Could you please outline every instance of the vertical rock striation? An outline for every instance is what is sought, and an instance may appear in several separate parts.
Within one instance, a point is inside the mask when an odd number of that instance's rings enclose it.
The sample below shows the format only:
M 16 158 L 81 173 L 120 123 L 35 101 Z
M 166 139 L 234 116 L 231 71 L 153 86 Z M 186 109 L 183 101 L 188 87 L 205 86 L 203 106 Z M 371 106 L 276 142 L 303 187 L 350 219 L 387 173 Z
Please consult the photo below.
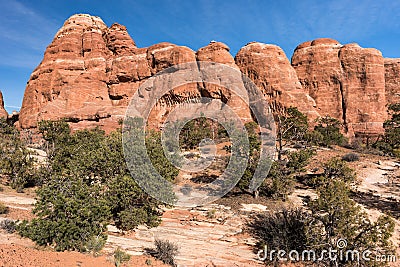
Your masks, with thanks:
M 385 86 L 387 103 L 390 104 L 400 103 L 400 58 L 391 59 L 387 58 L 385 60 L 384 58 L 385 74 Z
M 318 112 L 323 116 L 328 115 L 337 119 L 343 123 L 346 131 L 349 136 L 379 135 L 383 132 L 382 124 L 386 117 L 386 103 L 384 59 L 379 51 L 375 49 L 363 48 L 356 44 L 342 45 L 334 39 L 318 39 L 313 41 L 303 43 L 296 48 L 292 58 L 292 65 L 297 73 L 299 80 L 303 87 L 316 102 Z

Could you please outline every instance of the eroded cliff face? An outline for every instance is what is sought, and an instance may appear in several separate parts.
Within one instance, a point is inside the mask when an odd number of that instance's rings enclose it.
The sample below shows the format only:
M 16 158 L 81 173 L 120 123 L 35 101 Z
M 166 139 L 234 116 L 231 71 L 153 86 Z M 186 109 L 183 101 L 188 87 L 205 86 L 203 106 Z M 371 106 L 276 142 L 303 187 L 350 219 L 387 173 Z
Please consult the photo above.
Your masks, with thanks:
M 130 100 L 141 84 L 160 71 L 177 64 L 192 62 L 217 62 L 244 73 L 259 87 L 273 110 L 280 110 L 286 107 L 295 106 L 309 117 L 310 121 L 320 116 L 328 115 L 339 119 L 345 126 L 345 130 L 349 136 L 377 135 L 383 131 L 382 124 L 387 117 L 385 104 L 398 102 L 400 98 L 399 59 L 384 59 L 378 50 L 362 48 L 356 44 L 342 45 L 333 39 L 320 39 L 303 43 L 296 48 L 290 63 L 284 52 L 278 46 L 260 43 L 250 43 L 240 49 L 235 58 L 229 53 L 229 48 L 225 43 L 213 42 L 195 52 L 189 48 L 168 43 L 161 43 L 145 48 L 138 48 L 124 26 L 116 23 L 109 27 L 99 18 L 88 15 L 78 14 L 69 18 L 55 36 L 53 41 L 46 49 L 43 60 L 33 72 L 26 87 L 19 123 L 22 129 L 34 129 L 40 120 L 54 120 L 66 118 L 73 129 L 79 129 L 98 126 L 108 131 L 119 127 L 118 121 L 123 118 Z M 230 106 L 245 121 L 251 120 L 251 113 L 245 100 L 221 85 L 234 81 L 234 86 L 245 91 L 245 85 L 227 74 L 217 73 L 211 77 L 209 83 L 195 83 L 175 88 L 163 97 L 151 113 L 149 123 L 155 127 L 160 127 L 165 118 L 175 105 L 205 97 L 217 99 Z
M 144 81 L 160 71 L 177 64 L 192 62 L 215 62 L 224 64 L 234 69 L 239 69 L 229 51 L 229 46 L 219 42 L 213 42 L 195 52 L 189 48 L 168 43 L 161 43 L 145 48 L 138 48 L 123 25 L 115 24 L 108 28 L 100 18 L 88 15 L 80 14 L 69 18 L 58 32 L 46 50 L 42 61 L 32 74 L 27 84 L 20 116 L 20 126 L 24 129 L 35 128 L 39 120 L 54 120 L 66 118 L 74 130 L 95 126 L 99 126 L 107 131 L 117 128 L 119 120 L 123 118 L 127 107 L 132 96 Z M 161 123 L 174 105 L 197 98 L 204 97 L 218 99 L 232 107 L 239 116 L 245 121 L 251 121 L 251 114 L 245 99 L 241 98 L 222 86 L 234 78 L 216 72 L 215 77 L 208 77 L 211 83 L 197 83 L 177 88 L 165 95 L 151 113 L 149 123 L 155 127 L 159 127 Z M 295 88 L 306 101 L 314 102 L 302 92 L 302 88 L 296 80 L 296 75 L 282 51 L 284 59 L 284 68 L 289 68 L 292 72 L 285 72 L 281 76 L 290 75 L 292 85 L 289 89 Z M 275 77 L 279 70 L 265 74 L 262 81 L 278 84 L 279 77 Z M 292 96 L 288 97 L 284 94 L 281 100 L 291 105 L 301 101 L 295 100 L 296 96 L 294 91 Z M 303 107 L 302 111 L 313 112 L 312 103 L 308 109 Z M 244 83 L 240 82 L 236 87 L 245 90 Z M 279 88 L 281 93 L 285 91 L 286 83 Z M 272 54 L 268 56 L 271 60 L 276 54 Z
M 382 123 L 387 118 L 386 108 L 385 75 L 384 60 L 380 52 L 376 49 L 362 48 L 356 44 L 342 45 L 334 39 L 319 39 L 303 43 L 296 48 L 292 58 L 292 65 L 296 71 L 300 82 L 303 87 L 316 102 L 318 112 L 323 116 L 328 115 L 337 119 L 342 122 L 349 136 L 377 135 L 383 132 Z
M 315 119 L 320 115 L 316 111 L 316 103 L 302 87 L 299 81 L 296 73 L 282 49 L 275 45 L 266 44 L 254 42 L 247 45 L 240 49 L 235 58 L 235 61 L 240 70 L 252 80 L 263 93 L 265 98 L 270 104 L 273 111 L 278 111 L 285 107 L 298 107 L 299 110 L 307 115 L 311 120 Z
M 167 43 L 158 44 L 147 48 L 137 48 L 124 26 L 114 23 L 109 29 L 100 18 L 88 15 L 80 14 L 71 17 L 66 21 L 46 50 L 43 60 L 31 75 L 27 85 L 20 115 L 20 125 L 23 129 L 35 128 L 39 120 L 54 120 L 65 118 L 70 122 L 73 129 L 79 129 L 94 126 L 99 126 L 108 131 L 118 127 L 118 121 L 123 118 L 131 97 L 145 80 L 161 70 L 176 64 L 195 61 L 195 52 L 188 48 Z
M 385 60 L 384 58 L 385 76 L 385 80 L 386 98 L 388 105 L 398 103 L 400 103 L 400 58 L 391 59 L 387 58 Z
M 39 120 L 55 120 L 63 118 L 70 122 L 73 129 L 79 129 L 97 126 L 109 131 L 118 127 L 118 122 L 124 116 L 131 97 L 145 80 L 168 67 L 188 62 L 205 61 L 219 62 L 236 68 L 233 58 L 229 53 L 229 49 L 225 44 L 213 42 L 196 53 L 188 47 L 180 46 L 169 43 L 161 43 L 145 48 L 138 48 L 123 25 L 115 24 L 108 28 L 100 18 L 88 15 L 80 14 L 69 18 L 57 33 L 52 42 L 47 48 L 42 61 L 32 74 L 27 85 L 22 106 L 19 125 L 24 129 L 35 128 Z M 237 98 L 216 84 L 192 84 L 171 91 L 162 98 L 150 116 L 150 124 L 157 128 L 174 105 L 203 96 L 219 99 L 234 106 L 246 121 L 251 119 L 249 111 Z

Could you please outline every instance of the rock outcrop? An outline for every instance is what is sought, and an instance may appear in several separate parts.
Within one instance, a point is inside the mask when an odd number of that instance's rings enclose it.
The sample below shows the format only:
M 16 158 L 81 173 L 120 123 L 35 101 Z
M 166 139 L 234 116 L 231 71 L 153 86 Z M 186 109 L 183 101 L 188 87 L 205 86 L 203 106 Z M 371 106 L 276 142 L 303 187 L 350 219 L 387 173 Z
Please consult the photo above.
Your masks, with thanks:
M 384 60 L 380 52 L 376 49 L 362 48 L 356 44 L 341 45 L 337 40 L 327 39 L 318 39 L 311 42 L 305 42 L 297 47 L 292 58 L 292 64 L 303 87 L 316 102 L 318 111 L 322 116 L 327 115 L 331 116 L 341 121 L 345 127 L 345 131 L 351 136 L 379 135 L 383 132 L 382 124 L 387 116 L 385 105 L 386 101 Z
M 207 79 L 211 82 L 198 85 L 201 93 L 202 97 L 207 97 L 219 100 L 226 104 L 245 122 L 251 121 L 252 118 L 248 103 L 249 100 L 247 96 L 247 92 L 237 65 L 235 64 L 235 60 L 229 52 L 230 48 L 224 43 L 212 41 L 206 46 L 199 49 L 196 53 L 197 62 L 214 62 L 226 65 L 229 67 L 221 71 L 216 71 L 212 77 L 208 76 Z M 225 88 L 222 84 L 229 84 L 230 88 Z M 233 87 L 235 88 L 235 94 L 232 90 Z
M 127 107 L 132 96 L 144 81 L 155 74 L 167 68 L 178 64 L 190 62 L 215 62 L 224 64 L 235 69 L 239 69 L 229 51 L 229 46 L 219 42 L 213 42 L 195 52 L 189 48 L 168 43 L 161 43 L 145 48 L 138 48 L 123 25 L 115 24 L 108 28 L 100 18 L 88 15 L 80 14 L 71 17 L 66 21 L 46 50 L 43 60 L 30 77 L 25 93 L 21 111 L 19 125 L 24 129 L 35 128 L 39 120 L 55 120 L 63 118 L 70 122 L 73 129 L 80 129 L 95 126 L 99 126 L 107 131 L 117 128 L 119 120 L 123 118 Z M 227 82 L 241 80 L 217 73 L 214 77 L 207 77 L 214 82 L 205 84 L 193 84 L 177 88 L 165 95 L 151 113 L 149 120 L 150 125 L 158 127 L 170 111 L 172 106 L 195 98 L 206 97 L 218 99 L 232 107 L 239 116 L 245 121 L 251 121 L 251 115 L 246 100 L 220 85 Z M 235 87 L 245 90 L 243 81 Z M 295 92 L 294 91 L 289 104 L 294 105 Z M 285 56 L 285 67 L 291 68 Z M 291 75 L 295 77 L 295 73 L 292 69 Z M 282 97 L 281 101 L 286 101 L 286 97 Z M 301 88 L 298 83 L 296 90 Z M 302 93 L 303 99 L 308 98 Z M 312 102 L 310 97 L 306 100 Z M 275 83 L 279 83 L 275 77 Z
M 386 95 L 387 103 L 390 104 L 400 103 L 400 58 L 392 59 L 386 58 L 385 60 L 384 58 L 385 74 L 385 83 Z
M 263 93 L 265 97 L 269 102 L 272 109 L 277 111 L 285 107 L 298 107 L 299 110 L 307 115 L 311 119 L 315 119 L 320 115 L 315 111 L 316 103 L 302 87 L 294 70 L 285 54 L 281 48 L 275 45 L 266 44 L 254 42 L 247 45 L 240 49 L 235 58 L 235 61 L 240 70 L 252 80 Z
M 88 15 L 79 14 L 69 18 L 55 36 L 52 42 L 46 49 L 43 60 L 33 72 L 28 82 L 18 123 L 22 129 L 35 129 L 39 120 L 54 120 L 65 118 L 73 129 L 78 129 L 99 126 L 107 131 L 117 128 L 133 95 L 144 82 L 160 71 L 177 64 L 192 62 L 215 62 L 224 64 L 247 75 L 262 91 L 273 110 L 281 110 L 285 107 L 294 106 L 307 115 L 311 121 L 320 116 L 329 115 L 341 121 L 349 137 L 377 135 L 383 132 L 383 122 L 387 117 L 386 104 L 400 102 L 400 59 L 384 59 L 377 49 L 362 48 L 356 44 L 341 45 L 338 41 L 331 39 L 319 39 L 303 43 L 296 48 L 290 63 L 282 49 L 275 45 L 252 42 L 240 49 L 235 58 L 229 53 L 229 47 L 225 44 L 213 41 L 196 52 L 187 47 L 168 43 L 162 43 L 144 48 L 138 48 L 127 31 L 126 27 L 116 23 L 108 28 L 100 18 Z M 176 88 L 161 98 L 150 115 L 150 124 L 156 127 L 160 125 L 175 105 L 201 97 L 207 97 L 220 100 L 232 107 L 245 122 L 251 120 L 251 114 L 245 99 L 222 86 L 225 82 L 235 81 L 234 87 L 245 90 L 245 86 L 240 79 L 232 79 L 229 74 L 223 75 L 217 73 L 210 83 L 195 83 Z M 0 116 L 6 114 L 0 108 Z
M 6 110 L 5 111 L 3 96 L 1 90 L 0 92 L 0 117 L 3 118 L 7 119 L 8 118 L 8 114 Z
M 31 75 L 25 93 L 20 116 L 20 125 L 23 129 L 35 128 L 39 120 L 54 120 L 65 118 L 70 122 L 73 129 L 79 129 L 94 126 L 100 126 L 107 131 L 118 127 L 118 123 L 123 117 L 130 98 L 144 80 L 150 77 L 159 71 L 173 65 L 197 60 L 194 51 L 188 48 L 167 43 L 162 43 L 146 48 L 137 48 L 124 26 L 114 23 L 109 29 L 100 18 L 88 15 L 80 14 L 69 18 L 58 32 L 52 42 L 45 51 L 44 59 Z

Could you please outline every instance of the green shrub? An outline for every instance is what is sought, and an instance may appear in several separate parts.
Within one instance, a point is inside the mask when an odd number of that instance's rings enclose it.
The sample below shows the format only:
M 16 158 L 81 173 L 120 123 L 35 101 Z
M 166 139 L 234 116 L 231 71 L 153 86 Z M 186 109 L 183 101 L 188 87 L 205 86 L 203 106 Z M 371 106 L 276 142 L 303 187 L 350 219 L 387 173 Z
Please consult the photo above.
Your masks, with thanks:
M 263 184 L 261 185 L 259 190 L 261 194 L 271 197 L 277 200 L 287 200 L 288 196 L 293 192 L 294 188 L 296 175 L 300 172 L 305 171 L 305 167 L 315 152 L 311 149 L 305 149 L 287 153 L 287 161 L 276 161 L 272 163 L 271 167 L 267 176 Z
M 278 157 L 278 160 L 281 160 L 282 155 L 284 146 L 288 143 L 296 141 L 303 141 L 308 129 L 308 123 L 307 116 L 302 113 L 295 107 L 290 107 L 285 109 L 281 112 L 274 115 L 275 122 L 276 126 L 276 133 Z
M 260 249 L 268 248 L 268 252 L 282 250 L 287 252 L 293 250 L 299 251 L 314 250 L 316 257 L 327 251 L 338 249 L 337 242 L 341 238 L 347 241 L 346 250 L 351 251 L 355 250 L 360 252 L 368 249 L 371 253 L 370 259 L 374 259 L 376 254 L 385 255 L 394 255 L 394 248 L 390 240 L 394 230 L 394 221 L 391 217 L 384 215 L 380 216 L 376 221 L 371 221 L 367 213 L 349 197 L 350 186 L 341 179 L 332 179 L 317 187 L 317 198 L 307 202 L 308 211 L 283 209 L 282 211 L 270 212 L 256 216 L 254 221 L 250 223 L 251 233 L 257 238 Z M 336 257 L 332 258 L 324 257 L 317 262 L 322 266 L 354 266 L 354 261 L 345 261 L 345 258 Z M 369 261 L 360 257 L 359 266 L 381 266 L 387 264 L 374 261 Z M 277 264 L 278 257 L 270 259 Z M 270 260 L 267 255 L 266 260 Z
M 348 242 L 346 249 L 351 250 L 363 251 L 368 250 L 372 252 L 371 258 L 374 258 L 376 252 L 385 255 L 393 254 L 394 250 L 390 239 L 394 231 L 394 222 L 391 217 L 384 215 L 380 216 L 375 222 L 371 221 L 367 213 L 349 197 L 350 186 L 343 180 L 330 180 L 317 188 L 317 198 L 309 202 L 308 206 L 312 214 L 313 221 L 309 224 L 308 247 L 316 250 L 317 255 L 321 255 L 322 250 L 337 249 L 337 239 L 344 239 Z M 353 266 L 354 262 L 346 262 L 338 258 L 332 261 L 327 260 L 320 263 L 330 266 Z M 367 261 L 360 257 L 360 266 L 377 266 L 375 261 Z
M 260 188 L 260 193 L 269 197 L 271 197 L 276 200 L 287 200 L 288 195 L 293 192 L 295 182 L 293 174 L 291 170 L 287 168 L 283 162 L 279 161 L 274 161 L 272 165 L 267 177 L 264 182 Z
M 122 263 L 130 261 L 131 255 L 128 254 L 119 247 L 114 251 L 114 262 L 116 267 L 122 266 L 121 265 Z
M 291 169 L 296 173 L 305 171 L 305 168 L 308 164 L 310 160 L 315 153 L 315 151 L 311 149 L 304 149 L 296 151 L 292 152 L 289 152 L 287 156 L 288 159 L 287 168 Z
M 22 192 L 25 187 L 36 185 L 35 180 L 35 175 L 34 160 L 31 156 L 31 152 L 27 148 L 25 144 L 21 140 L 19 131 L 15 127 L 8 124 L 4 118 L 0 118 L 0 173 L 4 174 L 8 179 L 10 186 L 20 192 Z
M 356 181 L 356 174 L 354 170 L 349 167 L 347 163 L 339 158 L 336 157 L 329 160 L 325 163 L 323 165 L 324 172 L 324 176 L 330 179 L 335 179 L 344 181 L 346 183 L 352 183 Z
M 314 145 L 319 146 L 320 144 L 324 144 L 324 137 L 322 133 L 318 131 L 312 130 L 314 131 L 309 131 L 305 134 L 304 138 L 306 142 L 310 145 Z
M 15 232 L 16 230 L 16 225 L 15 221 L 8 219 L 6 219 L 0 222 L 0 228 L 4 230 L 8 233 L 11 234 Z
M 207 138 L 211 139 L 213 138 L 213 134 L 212 121 L 205 117 L 201 117 L 189 121 L 185 124 L 181 131 L 179 136 L 180 142 L 180 146 L 187 149 L 192 149 L 197 147 L 203 139 Z
M 179 169 L 175 167 L 171 161 L 165 156 L 163 148 L 161 141 L 161 133 L 154 131 L 149 131 L 146 137 L 146 146 L 147 152 L 152 164 L 159 174 L 167 180 L 173 182 L 179 173 Z M 180 158 L 175 157 L 173 162 L 178 162 Z
M 63 121 L 52 122 L 48 121 L 42 121 L 39 128 L 45 139 L 50 150 L 50 155 L 47 176 L 43 181 L 53 181 L 55 177 L 69 175 L 80 178 L 90 191 L 94 185 L 102 189 L 102 199 L 106 200 L 110 216 L 116 222 L 116 226 L 124 230 L 130 230 L 140 224 L 146 224 L 151 227 L 159 224 L 161 214 L 158 209 L 158 202 L 151 198 L 139 187 L 129 171 L 124 156 L 122 141 L 122 132 L 118 130 L 106 135 L 101 129 L 82 130 L 71 134 L 67 123 Z M 156 169 L 171 182 L 179 171 L 168 161 L 163 153 L 160 134 L 151 131 L 146 138 L 147 151 Z M 142 171 L 141 175 L 148 177 L 147 173 Z M 132 144 L 133 148 L 138 144 Z
M 35 205 L 34 212 L 38 217 L 29 222 L 23 221 L 18 227 L 18 231 L 21 236 L 30 238 L 39 245 L 53 245 L 57 251 L 72 250 L 85 251 L 87 243 L 94 237 L 104 235 L 110 218 L 110 211 L 107 200 L 104 197 L 102 188 L 98 185 L 87 185 L 80 177 L 54 177 L 41 187 L 37 192 L 38 199 Z
M 246 127 L 249 143 L 249 151 L 247 165 L 245 171 L 243 175 L 239 181 L 236 186 L 244 192 L 248 192 L 251 180 L 257 168 L 259 161 L 260 156 L 260 152 L 261 140 L 258 134 L 257 129 L 258 125 L 254 122 L 250 122 L 245 124 L 245 129 Z M 229 151 L 227 152 L 231 152 L 231 147 L 229 147 Z
M 163 262 L 163 263 L 168 264 L 172 266 L 176 266 L 175 259 L 175 258 L 178 253 L 178 246 L 175 244 L 167 240 L 162 240 L 156 239 L 155 242 L 155 257 Z
M 157 207 L 159 203 L 153 199 L 148 197 L 129 175 L 115 177 L 109 184 L 109 189 L 106 194 L 111 209 L 111 213 L 116 226 L 120 229 L 125 231 L 133 229 L 141 224 L 145 224 L 151 227 L 157 226 L 160 222 L 160 216 L 161 214 Z
M 356 174 L 354 170 L 348 166 L 347 162 L 338 157 L 334 157 L 336 158 L 332 158 L 323 164 L 323 170 L 324 170 L 323 174 L 312 179 L 306 182 L 308 185 L 312 186 L 317 187 L 330 182 L 334 180 L 342 181 L 347 184 L 352 184 L 357 183 L 357 178 Z
M 9 209 L 9 207 L 4 204 L 5 203 L 0 202 L 0 214 L 3 214 L 8 213 Z
M 399 154 L 400 146 L 400 103 L 396 103 L 398 104 L 393 104 L 388 107 L 388 112 L 391 116 L 391 118 L 384 122 L 384 126 L 385 132 L 381 139 L 376 142 L 373 147 L 378 149 L 384 152 L 389 155 L 393 156 L 400 157 L 400 152 Z
M 348 143 L 347 140 L 340 131 L 342 124 L 338 120 L 328 116 L 317 118 L 316 125 L 312 133 L 308 134 L 307 138 L 308 138 L 310 142 L 319 145 L 328 147 L 332 145 L 338 145 L 342 146 Z

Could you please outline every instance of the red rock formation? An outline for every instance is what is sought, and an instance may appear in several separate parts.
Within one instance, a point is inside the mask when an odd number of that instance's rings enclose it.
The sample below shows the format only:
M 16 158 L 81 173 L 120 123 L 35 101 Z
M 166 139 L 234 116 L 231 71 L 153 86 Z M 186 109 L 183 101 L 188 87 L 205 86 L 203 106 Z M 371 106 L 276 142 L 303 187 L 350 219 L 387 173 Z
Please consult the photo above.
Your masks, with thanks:
M 385 81 L 386 97 L 388 104 L 391 104 L 400 103 L 400 58 L 392 59 L 386 58 L 388 59 L 384 59 L 385 73 Z
M 8 118 L 8 114 L 4 107 L 4 104 L 2 92 L 0 90 L 0 117 L 3 118 L 7 119 Z
M 321 115 L 329 115 L 340 120 L 344 124 L 348 134 L 351 138 L 353 136 L 374 135 L 379 134 L 383 132 L 382 124 L 386 117 L 386 109 L 384 104 L 386 103 L 383 58 L 380 52 L 375 49 L 366 49 L 362 48 L 356 44 L 351 44 L 343 46 L 337 41 L 330 39 L 320 39 L 310 42 L 305 42 L 297 47 L 292 58 L 292 64 L 296 71 L 300 82 L 303 86 L 315 100 L 317 105 L 318 110 Z
M 343 122 L 350 137 L 368 134 L 376 135 L 383 131 L 382 124 L 387 117 L 385 104 L 400 102 L 400 59 L 383 59 L 379 51 L 372 49 L 365 49 L 353 44 L 343 46 L 334 39 L 319 39 L 301 44 L 295 50 L 291 65 L 282 49 L 274 45 L 251 43 L 240 49 L 234 60 L 229 51 L 229 47 L 223 43 L 213 42 L 195 52 L 189 48 L 168 43 L 161 43 L 145 48 L 138 48 L 128 33 L 125 27 L 116 23 L 108 28 L 100 18 L 81 14 L 70 17 L 56 35 L 46 50 L 42 62 L 33 72 L 28 82 L 18 123 L 22 129 L 35 128 L 41 119 L 52 120 L 67 118 L 74 130 L 98 125 L 108 131 L 118 127 L 118 121 L 123 117 L 132 96 L 142 84 L 156 73 L 176 64 L 191 62 L 218 62 L 239 70 L 248 76 L 263 92 L 274 110 L 295 105 L 312 120 L 321 115 L 329 115 Z M 234 78 L 234 71 L 222 75 L 216 70 L 215 75 L 209 75 L 210 83 L 196 83 L 175 88 L 163 97 L 150 115 L 150 121 L 154 127 L 158 127 L 175 105 L 201 96 L 218 99 L 232 107 L 244 121 L 250 120 L 251 116 L 245 101 L 221 85 L 228 83 L 245 92 L 244 83 Z M 0 116 L 5 116 L 0 105 Z
M 270 103 L 273 110 L 279 110 L 285 107 L 298 107 L 299 110 L 307 115 L 311 119 L 316 119 L 319 115 L 315 109 L 315 102 L 301 86 L 298 80 L 296 73 L 282 49 L 275 45 L 256 43 L 250 43 L 240 49 L 235 58 L 236 63 L 242 72 L 246 75 L 263 91 L 264 95 Z
M 300 45 L 296 48 L 292 58 L 292 65 L 295 69 L 300 82 L 303 87 L 316 102 L 317 106 L 317 109 L 321 116 L 329 115 L 342 121 L 343 113 L 339 80 L 341 73 L 340 62 L 338 56 L 339 50 L 341 45 L 336 41 L 331 39 L 323 39 L 310 42 L 306 42 Z
M 214 62 L 230 66 L 220 71 L 216 70 L 213 76 L 207 76 L 209 83 L 200 84 L 199 87 L 201 93 L 203 97 L 208 97 L 218 99 L 226 104 L 245 122 L 251 121 L 252 119 L 249 107 L 247 92 L 242 80 L 241 75 L 233 57 L 229 52 L 229 47 L 224 43 L 212 41 L 206 46 L 199 49 L 196 53 L 197 60 L 200 62 Z M 225 88 L 224 85 L 229 85 L 231 88 Z
M 36 127 L 38 121 L 65 118 L 72 123 L 73 129 L 80 129 L 96 125 L 108 130 L 118 127 L 118 121 L 123 117 L 130 98 L 144 80 L 161 70 L 176 64 L 195 61 L 195 53 L 189 48 L 166 43 L 155 45 L 148 48 L 138 48 L 127 32 L 125 27 L 114 23 L 109 29 L 100 18 L 87 15 L 79 14 L 69 18 L 58 32 L 52 42 L 46 50 L 43 61 L 34 71 L 31 76 L 26 89 L 20 115 L 20 126 L 25 129 Z
M 196 56 L 198 61 L 214 62 L 225 64 L 234 68 L 238 68 L 235 63 L 235 61 L 231 54 L 229 52 L 230 48 L 225 44 L 220 42 L 211 41 L 207 46 L 201 48 L 196 52 Z

